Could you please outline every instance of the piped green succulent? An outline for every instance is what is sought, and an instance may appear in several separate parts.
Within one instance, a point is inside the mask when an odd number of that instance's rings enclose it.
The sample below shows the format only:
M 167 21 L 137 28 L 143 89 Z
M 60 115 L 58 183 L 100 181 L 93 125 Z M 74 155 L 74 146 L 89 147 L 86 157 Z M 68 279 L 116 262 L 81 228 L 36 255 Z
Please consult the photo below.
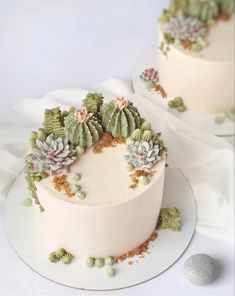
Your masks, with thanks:
M 93 113 L 91 113 L 85 108 L 84 108 L 80 110 L 74 109 L 72 109 L 70 113 L 65 119 L 65 134 L 69 141 L 75 146 L 79 146 L 80 150 L 82 148 L 90 147 L 99 140 L 103 132 L 102 127 L 98 122 L 96 118 L 93 115 Z
M 95 267 L 100 268 L 101 268 L 105 265 L 105 261 L 104 258 L 96 258 L 95 261 Z
M 171 108 L 175 109 L 179 112 L 185 112 L 186 110 L 186 108 L 183 101 L 182 97 L 177 97 L 173 100 L 171 100 L 168 102 L 168 106 Z
M 132 134 L 135 129 L 140 127 L 141 123 L 141 118 L 137 108 L 133 106 L 130 102 L 122 97 L 119 97 L 115 100 L 110 102 L 103 105 L 100 113 L 102 121 L 102 125 L 106 131 L 111 133 L 115 137 L 123 137 L 125 138 Z
M 100 111 L 101 105 L 102 107 L 104 97 L 103 96 L 101 93 L 88 93 L 85 99 L 83 100 L 83 104 L 89 112 L 95 113 Z
M 188 15 L 196 17 L 200 19 L 201 21 L 206 22 L 211 19 L 212 19 L 216 18 L 219 14 L 219 5 L 217 0 L 203 0 L 205 1 L 197 0 L 188 0 Z
M 180 212 L 176 207 L 172 208 L 163 208 L 161 209 L 157 225 L 158 230 L 159 229 L 168 229 L 174 231 L 180 231 L 181 227 L 181 223 Z
M 87 267 L 90 268 L 94 267 L 95 263 L 95 259 L 91 257 L 89 257 L 85 260 L 87 261 L 85 262 Z
M 56 263 L 60 261 L 64 263 L 65 264 L 70 264 L 72 261 L 74 257 L 72 254 L 68 253 L 65 249 L 61 248 L 56 251 L 51 252 L 49 255 L 49 259 L 52 263 Z
M 62 115 L 61 111 L 59 107 L 51 109 L 46 109 L 44 115 L 44 123 L 43 121 L 44 130 L 46 134 L 47 135 L 54 134 L 52 135 L 56 138 L 63 137 L 64 135 L 64 119 Z
M 110 267 L 109 266 L 106 270 L 106 273 L 108 277 L 114 277 L 116 273 L 116 270 L 114 268 Z
M 233 13 L 234 15 L 235 5 L 235 1 L 233 0 L 218 0 L 220 11 L 221 14 L 231 16 Z

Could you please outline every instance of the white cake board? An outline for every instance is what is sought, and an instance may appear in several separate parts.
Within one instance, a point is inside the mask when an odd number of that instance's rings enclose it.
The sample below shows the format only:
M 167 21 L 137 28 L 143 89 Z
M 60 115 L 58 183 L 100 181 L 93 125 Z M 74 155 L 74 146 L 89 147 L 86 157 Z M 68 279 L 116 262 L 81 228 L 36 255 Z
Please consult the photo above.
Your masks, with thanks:
M 26 187 L 27 187 L 23 172 L 15 181 L 10 191 L 6 202 L 5 215 L 6 227 L 9 239 L 16 252 L 25 263 L 35 271 L 48 279 L 63 285 L 76 288 L 94 290 L 108 290 L 124 288 L 139 284 L 155 277 L 173 265 L 186 249 L 190 242 L 194 232 L 196 221 L 196 205 L 190 185 L 179 170 L 167 168 L 166 173 L 166 178 L 163 202 L 163 207 L 172 207 L 176 206 L 180 210 L 182 219 L 182 232 L 175 232 L 164 230 L 158 231 L 158 237 L 150 246 L 150 254 L 146 254 L 144 258 L 134 257 L 132 265 L 128 265 L 128 260 L 114 266 L 117 271 L 117 275 L 112 278 L 108 278 L 105 272 L 105 268 L 101 269 L 91 269 L 87 268 L 82 260 L 77 258 L 69 265 L 65 265 L 61 262 L 57 263 L 51 263 L 48 259 L 48 254 L 52 251 L 47 242 L 42 239 L 37 233 L 34 224 L 32 207 L 24 207 L 21 202 L 29 196 Z
M 216 114 L 200 114 L 187 111 L 181 113 L 175 110 L 168 107 L 168 101 L 174 98 L 169 98 L 165 99 L 161 97 L 161 95 L 156 92 L 152 92 L 147 90 L 144 83 L 139 77 L 144 70 L 148 68 L 153 68 L 158 70 L 157 50 L 157 49 L 150 50 L 141 57 L 137 62 L 133 70 L 132 77 L 132 82 L 135 93 L 136 93 L 146 98 L 159 105 L 168 111 L 172 114 L 193 127 L 196 128 L 204 133 L 211 134 L 224 137 L 233 137 L 235 134 L 235 127 L 234 123 L 226 119 L 225 123 L 220 124 L 216 124 L 214 121 Z

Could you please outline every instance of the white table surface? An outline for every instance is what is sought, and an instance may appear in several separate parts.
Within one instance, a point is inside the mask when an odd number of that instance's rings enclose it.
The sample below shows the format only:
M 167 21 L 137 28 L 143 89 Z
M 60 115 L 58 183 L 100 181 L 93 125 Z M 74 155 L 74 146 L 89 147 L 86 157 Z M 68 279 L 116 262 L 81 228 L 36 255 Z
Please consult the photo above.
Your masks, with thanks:
M 163 6 L 167 4 L 165 0 L 37 0 L 0 0 L 0 89 L 1 113 L 5 112 L 18 101 L 26 97 L 39 97 L 48 92 L 57 88 L 76 87 L 85 87 L 89 88 L 110 77 L 125 79 L 130 79 L 134 63 L 145 50 L 157 45 L 157 18 Z M 8 242 L 4 226 L 4 200 L 0 200 L 0 249 L 1 253 L 0 268 L 0 295 L 157 295 L 234 295 L 233 243 L 214 237 L 196 233 L 190 246 L 186 252 L 174 266 L 155 279 L 135 287 L 118 291 L 104 292 L 81 291 L 61 286 L 45 279 L 24 265 L 15 253 Z M 195 253 L 208 253 L 216 259 L 220 268 L 220 274 L 218 280 L 212 285 L 201 287 L 195 286 L 187 282 L 182 274 L 182 265 L 186 258 Z

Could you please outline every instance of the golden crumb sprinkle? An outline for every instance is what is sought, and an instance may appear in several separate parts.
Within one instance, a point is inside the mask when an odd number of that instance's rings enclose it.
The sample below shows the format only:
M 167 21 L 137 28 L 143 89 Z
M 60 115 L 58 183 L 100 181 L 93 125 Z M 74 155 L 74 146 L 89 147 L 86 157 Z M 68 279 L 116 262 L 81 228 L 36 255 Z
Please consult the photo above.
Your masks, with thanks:
M 96 144 L 93 148 L 93 153 L 97 154 L 102 153 L 104 148 L 115 147 L 119 144 L 123 144 L 125 143 L 125 139 L 122 137 L 112 138 L 112 141 L 110 137 L 106 135 L 105 138 L 105 142 L 103 138 L 102 137 L 103 142 L 100 142 Z
M 65 194 L 69 197 L 73 197 L 75 194 L 72 192 L 71 192 L 69 184 L 67 181 L 67 176 L 65 175 L 61 175 L 63 176 L 55 176 L 53 179 L 54 188 L 58 191 L 60 191 L 64 190 Z
M 139 258 L 144 258 L 144 256 L 143 254 L 148 252 L 149 250 L 149 244 L 157 238 L 157 233 L 155 230 L 148 239 L 143 243 L 139 246 L 132 250 L 126 253 L 115 258 L 115 263 L 121 262 L 129 258 L 136 256 L 136 255 L 141 257 Z M 128 264 L 131 265 L 134 262 L 130 261 L 128 261 Z M 129 262 L 133 262 L 131 263 Z
M 167 94 L 163 87 L 159 84 L 155 84 L 153 88 L 153 91 L 160 93 L 160 94 L 162 97 L 163 98 L 167 98 Z
M 130 186 L 129 187 L 129 188 L 134 190 L 138 186 L 139 182 L 138 178 L 142 176 L 148 177 L 152 177 L 154 175 L 155 171 L 147 170 L 140 170 L 138 169 L 133 172 L 135 173 L 130 174 L 130 177 L 132 182 Z

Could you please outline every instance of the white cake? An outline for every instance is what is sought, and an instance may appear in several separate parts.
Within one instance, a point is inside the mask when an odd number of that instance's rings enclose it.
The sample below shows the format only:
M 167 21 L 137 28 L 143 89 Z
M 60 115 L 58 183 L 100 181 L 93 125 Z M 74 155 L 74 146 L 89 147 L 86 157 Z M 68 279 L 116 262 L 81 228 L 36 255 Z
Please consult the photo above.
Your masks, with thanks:
M 156 171 L 149 185 L 144 186 L 140 186 L 134 190 L 129 188 L 131 181 L 129 177 L 129 173 L 125 170 L 125 163 L 126 145 L 120 145 L 115 148 L 108 148 L 100 154 L 94 154 L 91 149 L 85 153 L 71 168 L 71 172 L 78 171 L 82 177 L 80 184 L 85 191 L 87 196 L 83 201 L 76 198 L 68 198 L 63 192 L 59 192 L 53 188 L 52 177 L 43 180 L 37 184 L 37 194 L 41 204 L 42 204 L 46 211 L 42 213 L 35 207 L 35 223 L 42 236 L 52 243 L 52 248 L 57 249 L 62 247 L 78 257 L 95 257 L 118 256 L 137 247 L 150 237 L 156 227 L 158 217 L 161 206 L 163 190 L 165 170 L 165 160 L 164 158 L 152 168 Z
M 169 99 L 173 99 L 178 96 L 182 97 L 186 108 L 191 111 L 201 113 L 220 113 L 234 108 L 234 18 L 232 15 L 228 21 L 218 20 L 213 26 L 209 27 L 205 22 L 200 22 L 205 25 L 207 32 L 205 39 L 200 36 L 198 40 L 202 39 L 203 48 L 198 53 L 191 49 L 199 49 L 197 46 L 187 49 L 183 48 L 182 43 L 177 39 L 174 40 L 174 44 L 169 45 L 170 49 L 166 57 L 159 49 L 158 56 L 158 66 L 160 82 L 167 94 Z M 172 37 L 176 34 L 172 26 L 169 30 L 169 24 L 163 23 L 160 30 L 160 44 L 164 39 L 162 32 L 167 28 L 168 32 L 173 32 Z M 201 2 L 199 5 L 206 5 Z M 183 36 L 182 32 L 178 36 Z
M 35 202 L 33 206 L 35 228 L 41 238 L 49 243 L 52 250 L 61 250 L 59 256 L 64 255 L 64 249 L 75 257 L 83 258 L 90 257 L 94 258 L 117 257 L 127 253 L 138 247 L 154 235 L 161 207 L 163 193 L 166 159 L 166 147 L 159 134 L 154 132 L 151 128 L 151 124 L 142 118 L 136 107 L 130 102 L 121 96 L 110 102 L 103 104 L 103 98 L 101 94 L 88 94 L 84 102 L 85 108 L 79 109 L 73 107 L 68 111 L 62 113 L 59 108 L 45 110 L 45 116 L 42 128 L 32 133 L 30 140 L 31 152 L 26 158 L 26 177 L 29 189 Z M 57 253 L 52 253 L 49 258 L 53 262 L 57 262 Z M 66 256 L 63 260 L 68 262 L 72 259 Z

